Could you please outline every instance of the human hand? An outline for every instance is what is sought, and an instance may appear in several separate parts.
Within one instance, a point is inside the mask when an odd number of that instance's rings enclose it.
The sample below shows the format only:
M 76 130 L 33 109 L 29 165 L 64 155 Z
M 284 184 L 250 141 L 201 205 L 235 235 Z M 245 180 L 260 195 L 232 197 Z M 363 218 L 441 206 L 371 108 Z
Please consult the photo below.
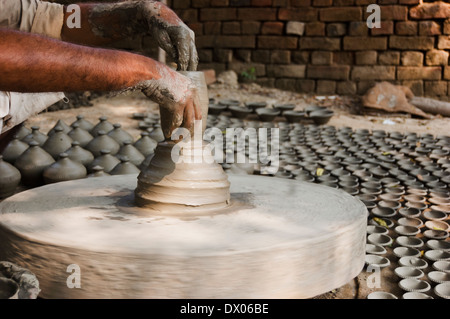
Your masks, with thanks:
M 144 1 L 141 5 L 141 11 L 148 25 L 150 34 L 155 38 L 161 48 L 168 53 L 177 64 L 178 71 L 197 71 L 198 57 L 195 42 L 195 34 L 173 11 L 163 4 L 155 1 Z

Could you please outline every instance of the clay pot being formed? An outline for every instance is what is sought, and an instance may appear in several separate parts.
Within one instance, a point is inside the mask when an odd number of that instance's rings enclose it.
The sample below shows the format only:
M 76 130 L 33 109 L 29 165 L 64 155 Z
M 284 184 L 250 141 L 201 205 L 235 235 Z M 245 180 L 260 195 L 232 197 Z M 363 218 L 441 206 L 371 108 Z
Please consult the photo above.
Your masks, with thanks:
M 39 185 L 43 183 L 42 174 L 45 169 L 55 162 L 54 158 L 48 153 L 40 147 L 38 141 L 31 141 L 28 148 L 16 161 L 14 165 L 21 172 L 23 184 L 30 186 L 35 186 Z
M 44 144 L 48 137 L 44 133 L 40 132 L 40 127 L 38 126 L 32 126 L 31 129 L 32 130 L 31 133 L 26 136 L 21 140 L 25 143 L 28 144 L 32 141 L 34 140 L 34 141 L 38 142 L 39 146 L 41 146 Z
M 110 172 L 116 165 L 120 163 L 120 160 L 114 156 L 110 154 L 110 150 L 102 150 L 100 156 L 94 159 L 94 160 L 89 167 L 89 171 L 93 172 L 92 171 L 94 166 L 99 166 L 103 167 L 103 168 L 106 173 L 110 173 Z
M 62 127 L 56 127 L 53 134 L 50 136 L 42 146 L 43 149 L 52 156 L 55 160 L 58 159 L 59 155 L 64 152 L 71 147 L 71 144 L 73 141 L 64 131 Z
M 72 126 L 72 130 L 68 133 L 66 134 L 74 141 L 80 142 L 79 143 L 79 145 L 84 148 L 90 141 L 94 139 L 94 137 L 86 130 L 81 128 L 78 123 L 74 123 Z
M 67 154 L 70 159 L 80 163 L 87 167 L 94 161 L 94 157 L 92 153 L 86 150 L 81 147 L 78 141 L 74 141 L 73 143 L 72 141 L 72 147 L 68 149 L 65 153 Z
M 129 161 L 128 157 L 124 156 L 122 157 L 121 158 L 121 163 L 117 164 L 114 168 L 110 173 L 112 175 L 122 175 L 135 174 L 139 174 L 140 170 L 133 164 Z
M 47 184 L 79 179 L 86 177 L 87 173 L 86 168 L 81 163 L 71 160 L 66 153 L 61 153 L 58 161 L 54 163 L 44 170 L 43 175 L 44 182 Z
M 77 120 L 71 124 L 72 128 L 73 128 L 75 124 L 77 124 L 79 128 L 84 130 L 88 132 L 92 131 L 94 127 L 94 124 L 87 120 L 85 120 L 83 115 L 79 115 L 75 118 L 77 118 Z
M 100 117 L 99 118 L 99 122 L 90 130 L 90 134 L 95 137 L 97 136 L 100 131 L 106 132 L 104 133 L 106 134 L 110 132 L 110 131 L 114 129 L 113 125 L 109 122 L 106 116 L 102 116 Z
M 134 143 L 134 145 L 138 151 L 146 157 L 150 155 L 150 154 L 154 154 L 154 151 L 158 143 L 156 141 L 149 137 L 149 133 L 147 132 L 142 132 L 141 134 L 141 138 Z
M 27 150 L 29 146 L 25 143 L 21 141 L 17 135 L 15 135 L 5 148 L 2 153 L 3 157 L 3 160 L 6 161 L 10 163 L 14 163 L 17 158 Z
M 110 132 L 106 134 L 111 137 L 117 142 L 118 142 L 120 146 L 124 146 L 124 142 L 128 141 L 133 142 L 133 137 L 127 132 L 121 128 L 121 124 L 120 123 L 116 123 L 114 124 L 113 125 L 114 129 L 110 131 Z
M 126 156 L 133 165 L 139 166 L 145 160 L 145 156 L 137 149 L 132 145 L 130 140 L 126 140 L 128 141 L 124 141 L 124 144 L 119 151 L 116 156 L 116 157 L 121 158 L 122 156 Z
M 104 150 L 109 150 L 111 155 L 113 155 L 117 154 L 120 149 L 120 145 L 111 137 L 107 135 L 105 131 L 101 130 L 100 130 L 95 138 L 87 144 L 85 148 L 89 151 L 96 157 L 101 156 L 101 151 Z
M 3 160 L 2 154 L 0 156 L 0 198 L 5 198 L 13 194 L 16 188 L 19 184 L 21 179 L 21 175 L 19 170 L 9 163 Z

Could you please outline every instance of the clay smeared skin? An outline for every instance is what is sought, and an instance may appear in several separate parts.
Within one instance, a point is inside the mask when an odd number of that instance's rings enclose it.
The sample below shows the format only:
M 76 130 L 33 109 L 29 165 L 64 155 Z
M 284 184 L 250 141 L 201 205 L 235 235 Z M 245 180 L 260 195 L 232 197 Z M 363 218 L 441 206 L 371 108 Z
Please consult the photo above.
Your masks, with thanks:
M 144 0 L 113 3 L 97 3 L 79 4 L 81 11 L 81 28 L 68 28 L 65 23 L 62 30 L 62 40 L 81 44 L 96 45 L 107 45 L 121 39 L 145 35 L 153 37 L 159 45 L 163 49 L 177 62 L 178 70 L 184 70 L 195 71 L 198 64 L 198 57 L 195 45 L 195 34 L 179 18 L 173 11 L 163 4 L 155 1 Z M 65 17 L 66 21 L 70 16 L 71 12 L 66 12 Z
M 161 108 L 168 114 L 168 131 L 174 126 L 191 127 L 194 119 L 201 119 L 201 112 L 195 102 L 195 94 L 190 79 L 172 70 L 163 64 L 143 56 L 123 51 L 94 48 L 73 44 L 51 39 L 41 36 L 10 30 L 0 29 L 0 69 L 2 73 L 0 80 L 0 90 L 18 92 L 69 92 L 89 90 L 108 91 L 120 91 L 132 89 L 142 90 L 149 98 L 159 103 Z

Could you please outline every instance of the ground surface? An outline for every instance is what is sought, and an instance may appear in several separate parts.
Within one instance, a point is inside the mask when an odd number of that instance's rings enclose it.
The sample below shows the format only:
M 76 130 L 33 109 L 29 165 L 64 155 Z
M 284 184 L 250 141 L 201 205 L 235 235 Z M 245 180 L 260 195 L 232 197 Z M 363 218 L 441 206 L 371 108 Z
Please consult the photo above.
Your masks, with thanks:
M 450 118 L 443 118 L 438 116 L 428 120 L 412 118 L 406 114 L 388 114 L 384 113 L 374 114 L 367 114 L 360 104 L 358 98 L 335 96 L 327 97 L 311 96 L 272 89 L 262 88 L 256 85 L 247 85 L 236 87 L 232 87 L 220 85 L 216 85 L 209 88 L 209 97 L 217 100 L 224 99 L 235 99 L 244 102 L 256 102 L 263 101 L 269 104 L 280 103 L 294 103 L 297 109 L 302 109 L 309 105 L 321 105 L 326 106 L 335 111 L 335 115 L 328 124 L 339 128 L 347 126 L 356 129 L 360 128 L 372 130 L 377 129 L 388 131 L 426 133 L 434 135 L 450 135 Z M 111 98 L 103 96 L 92 101 L 93 106 L 70 109 L 53 112 L 46 112 L 29 119 L 27 126 L 38 124 L 43 132 L 47 132 L 60 119 L 69 124 L 75 121 L 75 116 L 82 113 L 85 117 L 95 123 L 100 116 L 107 116 L 111 123 L 121 123 L 123 128 L 137 138 L 141 132 L 138 128 L 138 122 L 132 118 L 132 113 L 147 113 L 158 112 L 158 107 L 140 94 L 124 95 Z M 367 280 L 372 273 L 363 272 L 356 278 L 345 286 L 323 295 L 316 297 L 328 299 L 349 299 L 353 298 L 362 299 L 366 298 L 369 293 L 375 290 L 389 291 L 399 297 L 403 294 L 398 285 L 398 278 L 393 272 L 395 266 L 393 264 L 381 271 L 381 282 L 377 289 L 368 287 L 368 283 L 371 279 Z M 387 257 L 393 261 L 392 249 L 388 247 Z

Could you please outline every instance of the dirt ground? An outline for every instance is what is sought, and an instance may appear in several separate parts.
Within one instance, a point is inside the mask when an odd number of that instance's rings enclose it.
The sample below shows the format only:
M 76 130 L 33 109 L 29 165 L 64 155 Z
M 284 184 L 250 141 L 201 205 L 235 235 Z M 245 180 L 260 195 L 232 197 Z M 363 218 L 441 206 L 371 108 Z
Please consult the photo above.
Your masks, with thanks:
M 319 105 L 326 106 L 335 111 L 335 114 L 328 124 L 337 127 L 350 127 L 354 129 L 384 130 L 389 131 L 425 133 L 435 135 L 450 135 L 450 118 L 443 118 L 437 115 L 431 119 L 424 119 L 412 118 L 407 114 L 367 113 L 362 107 L 357 97 L 333 96 L 318 96 L 295 93 L 269 88 L 263 88 L 254 84 L 245 84 L 238 87 L 215 84 L 209 87 L 209 96 L 217 101 L 223 99 L 234 99 L 244 102 L 257 102 L 264 101 L 269 105 L 277 103 L 292 103 L 296 105 L 296 109 L 302 109 L 309 105 Z M 52 112 L 45 112 L 29 119 L 27 126 L 39 125 L 42 131 L 46 132 L 54 126 L 57 120 L 62 120 L 69 124 L 76 120 L 75 116 L 81 114 L 95 124 L 100 116 L 107 116 L 110 123 L 121 123 L 123 128 L 130 133 L 137 139 L 141 132 L 138 127 L 138 121 L 132 118 L 133 113 L 151 113 L 158 112 L 158 106 L 150 101 L 141 94 L 135 93 L 113 97 L 102 96 L 93 100 L 93 106 Z M 400 297 L 403 293 L 398 286 L 398 279 L 393 271 L 395 267 L 393 263 L 381 271 L 381 281 L 378 288 L 371 288 L 367 285 L 372 281 L 371 273 L 364 271 L 356 278 L 345 286 L 323 295 L 315 297 L 319 299 L 365 299 L 370 292 L 377 290 L 388 291 Z M 387 258 L 395 260 L 389 247 Z

